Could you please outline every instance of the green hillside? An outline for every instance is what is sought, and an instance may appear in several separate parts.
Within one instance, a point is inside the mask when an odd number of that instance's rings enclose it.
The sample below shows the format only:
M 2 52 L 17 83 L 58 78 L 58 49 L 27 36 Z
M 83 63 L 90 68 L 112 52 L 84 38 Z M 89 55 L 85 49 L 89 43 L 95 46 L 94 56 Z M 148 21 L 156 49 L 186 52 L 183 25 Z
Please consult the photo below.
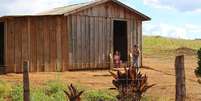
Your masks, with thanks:
M 186 53 L 194 52 L 195 55 L 197 49 L 201 48 L 201 40 L 192 40 L 178 39 L 168 38 L 157 36 L 144 36 L 143 39 L 143 53 L 146 55 L 167 55 L 172 54 L 176 52 L 176 50 L 181 49 L 185 49 L 183 50 L 188 52 Z

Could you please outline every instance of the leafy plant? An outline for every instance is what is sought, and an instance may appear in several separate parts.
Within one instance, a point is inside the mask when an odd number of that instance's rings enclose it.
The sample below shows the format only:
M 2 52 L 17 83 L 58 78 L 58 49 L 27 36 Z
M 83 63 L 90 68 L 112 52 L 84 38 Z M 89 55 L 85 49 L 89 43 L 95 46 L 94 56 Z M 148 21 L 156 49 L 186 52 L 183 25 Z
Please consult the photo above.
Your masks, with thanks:
M 41 92 L 41 96 L 42 94 L 45 98 L 46 97 L 47 100 L 42 100 L 45 101 L 66 101 L 65 94 L 63 91 L 64 87 L 63 83 L 57 80 L 52 80 L 54 81 L 48 81 L 47 83 L 47 87 L 43 88 L 42 91 L 40 89 L 39 92 L 40 95 L 40 90 Z M 35 90 L 34 92 L 36 92 Z M 38 98 L 40 98 L 39 96 Z
M 12 101 L 23 101 L 23 86 L 20 84 L 12 88 L 11 93 L 11 95 Z
M 122 73 L 119 69 L 117 72 L 117 74 L 116 74 L 112 72 L 110 72 L 113 77 L 114 77 L 113 84 L 117 89 L 119 93 L 119 95 L 117 97 L 118 100 L 121 101 L 140 101 L 142 97 L 143 94 L 150 88 L 156 84 L 148 85 L 148 79 L 146 75 L 143 75 L 135 69 L 133 68 L 135 67 L 129 67 L 129 69 L 125 68 L 124 71 L 126 72 Z
M 48 81 L 47 83 L 47 87 L 45 89 L 45 93 L 50 96 L 51 95 L 55 94 L 63 90 L 64 86 L 63 86 L 62 82 L 55 80 L 57 81 Z
M 200 48 L 197 53 L 198 57 L 198 66 L 195 71 L 196 76 L 201 77 L 201 48 Z

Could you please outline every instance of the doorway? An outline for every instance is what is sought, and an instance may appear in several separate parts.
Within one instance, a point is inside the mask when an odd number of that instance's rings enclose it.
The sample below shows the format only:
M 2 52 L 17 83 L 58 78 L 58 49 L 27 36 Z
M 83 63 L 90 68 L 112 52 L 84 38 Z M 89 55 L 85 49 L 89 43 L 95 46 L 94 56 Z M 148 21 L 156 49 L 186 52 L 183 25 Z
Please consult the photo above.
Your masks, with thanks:
M 4 22 L 0 22 L 0 66 L 4 66 L 5 65 L 4 62 L 5 64 L 4 59 Z
M 127 40 L 127 21 L 114 20 L 113 25 L 113 31 L 114 33 L 113 32 L 114 36 L 113 34 L 114 38 L 113 36 L 114 43 L 113 44 L 114 48 L 114 52 L 117 51 L 119 51 L 121 56 L 121 60 L 124 62 L 127 62 L 128 58 L 126 57 L 128 57 L 128 53 L 127 48 L 128 47 Z

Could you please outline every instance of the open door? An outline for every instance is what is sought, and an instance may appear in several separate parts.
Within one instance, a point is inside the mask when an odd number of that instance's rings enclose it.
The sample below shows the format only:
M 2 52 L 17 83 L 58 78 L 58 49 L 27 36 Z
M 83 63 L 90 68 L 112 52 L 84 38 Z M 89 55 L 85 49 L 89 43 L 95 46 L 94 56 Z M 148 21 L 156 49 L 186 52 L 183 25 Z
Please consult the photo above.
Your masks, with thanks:
M 0 66 L 4 66 L 5 65 L 5 61 L 4 58 L 5 60 L 4 55 L 4 22 L 0 22 Z
M 113 25 L 114 31 L 113 31 L 114 33 L 113 38 L 114 42 L 113 44 L 114 48 L 114 52 L 117 51 L 119 51 L 121 56 L 121 60 L 124 62 L 127 62 L 128 58 L 126 57 L 128 57 L 128 53 L 127 49 L 128 45 L 127 40 L 127 21 L 114 20 Z

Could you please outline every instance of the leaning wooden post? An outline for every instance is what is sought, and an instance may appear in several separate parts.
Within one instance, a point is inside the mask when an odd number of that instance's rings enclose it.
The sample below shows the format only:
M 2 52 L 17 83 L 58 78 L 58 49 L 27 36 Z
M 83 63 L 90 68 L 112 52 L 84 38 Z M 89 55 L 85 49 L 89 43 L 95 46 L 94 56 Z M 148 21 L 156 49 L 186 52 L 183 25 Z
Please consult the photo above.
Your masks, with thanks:
M 110 70 L 112 70 L 114 65 L 113 60 L 113 56 L 111 52 L 109 56 L 110 58 Z
M 28 61 L 24 61 L 23 66 L 23 81 L 24 95 L 24 101 L 30 101 L 30 95 L 29 82 L 29 62 Z
M 184 55 L 179 55 L 181 56 L 177 56 L 175 61 L 175 65 L 176 79 L 176 101 L 185 101 L 186 95 L 186 91 L 185 80 L 185 76 L 184 61 Z

